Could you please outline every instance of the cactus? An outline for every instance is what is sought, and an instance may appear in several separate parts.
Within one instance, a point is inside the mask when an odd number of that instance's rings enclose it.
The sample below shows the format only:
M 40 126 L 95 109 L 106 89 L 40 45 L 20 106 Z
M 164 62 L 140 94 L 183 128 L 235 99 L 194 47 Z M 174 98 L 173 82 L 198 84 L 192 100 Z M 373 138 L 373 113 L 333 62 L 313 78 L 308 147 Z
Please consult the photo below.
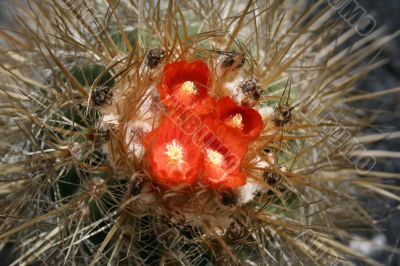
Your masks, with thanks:
M 310 5 L 305 1 L 249 1 L 245 3 L 231 1 L 80 1 L 32 0 L 28 4 L 16 1 L 13 5 L 14 21 L 12 30 L 1 31 L 1 145 L 1 210 L 0 243 L 12 245 L 14 266 L 34 263 L 84 265 L 236 265 L 302 264 L 331 265 L 360 260 L 373 265 L 378 263 L 348 246 L 354 225 L 372 227 L 372 219 L 357 199 L 367 194 L 398 199 L 391 186 L 384 185 L 372 168 L 375 159 L 364 148 L 362 140 L 371 141 L 368 136 L 358 138 L 362 129 L 374 121 L 352 105 L 352 99 L 368 99 L 370 95 L 349 97 L 357 82 L 369 71 L 381 65 L 383 61 L 364 63 L 393 37 L 378 30 L 360 39 L 351 48 L 346 43 L 357 34 L 336 17 L 331 7 L 322 1 Z

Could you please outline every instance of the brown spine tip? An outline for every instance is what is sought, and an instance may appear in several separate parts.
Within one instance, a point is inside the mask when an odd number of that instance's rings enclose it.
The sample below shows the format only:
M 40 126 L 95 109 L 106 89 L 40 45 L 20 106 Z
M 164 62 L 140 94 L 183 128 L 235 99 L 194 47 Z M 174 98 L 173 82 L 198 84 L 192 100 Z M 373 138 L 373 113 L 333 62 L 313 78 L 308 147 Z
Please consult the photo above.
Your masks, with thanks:
M 165 57 L 166 53 L 163 49 L 157 48 L 153 48 L 155 49 L 151 49 L 148 53 L 146 59 L 147 66 L 151 69 L 155 68 L 161 64 Z
M 112 102 L 113 93 L 111 87 L 107 86 L 103 86 L 105 87 L 99 87 L 92 91 L 91 95 L 91 99 L 94 105 L 98 107 L 107 104 L 111 104 Z
M 131 194 L 134 196 L 139 195 L 142 191 L 144 184 L 144 180 L 140 177 L 136 177 L 132 182 Z
M 239 68 L 241 68 L 245 63 L 246 59 L 243 53 L 238 52 L 234 50 L 233 51 L 227 52 L 225 52 L 221 62 L 222 66 L 222 67 L 226 68 L 230 67 L 234 67 L 234 69 Z
M 264 172 L 263 175 L 263 177 L 266 183 L 272 186 L 276 185 L 280 180 L 281 179 L 279 175 L 276 173 L 268 172 Z
M 249 232 L 248 227 L 237 221 L 233 221 L 229 226 L 226 231 L 224 235 L 225 240 L 229 243 L 232 244 L 241 244 L 245 243 L 245 242 L 249 236 Z
M 273 121 L 277 127 L 278 126 L 281 127 L 289 123 L 291 119 L 291 109 L 289 106 L 285 105 L 280 105 L 275 109 L 273 117 Z
M 259 101 L 262 88 L 261 84 L 259 80 L 255 78 L 250 78 L 243 81 L 242 81 L 240 85 L 239 84 L 241 90 L 246 97 L 245 98 L 242 102 L 243 105 L 246 105 L 253 106 Z
M 233 206 L 237 204 L 237 197 L 233 191 L 229 190 L 228 190 L 220 193 L 221 199 L 221 203 L 226 206 Z

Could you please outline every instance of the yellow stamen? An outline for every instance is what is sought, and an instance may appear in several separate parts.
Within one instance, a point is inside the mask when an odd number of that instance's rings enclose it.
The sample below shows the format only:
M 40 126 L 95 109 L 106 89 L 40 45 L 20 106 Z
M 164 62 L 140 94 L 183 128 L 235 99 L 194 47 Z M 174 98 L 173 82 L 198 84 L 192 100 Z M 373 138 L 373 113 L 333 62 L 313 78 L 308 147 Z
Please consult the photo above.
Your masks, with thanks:
M 183 158 L 184 154 L 184 152 L 183 148 L 179 142 L 175 139 L 169 144 L 168 144 L 165 146 L 166 150 L 165 154 L 169 157 L 170 161 L 170 163 L 177 164 L 175 165 L 181 166 L 184 162 Z
M 236 114 L 229 119 L 226 124 L 229 126 L 241 129 L 243 129 L 243 122 L 242 124 L 243 119 L 241 115 L 241 114 L 238 113 Z
M 213 165 L 217 165 L 218 166 L 222 165 L 223 161 L 223 155 L 220 153 L 216 151 L 209 149 L 207 149 L 207 158 Z
M 195 85 L 192 81 L 186 81 L 182 84 L 180 89 L 181 89 L 183 93 L 188 94 L 197 94 L 197 89 Z

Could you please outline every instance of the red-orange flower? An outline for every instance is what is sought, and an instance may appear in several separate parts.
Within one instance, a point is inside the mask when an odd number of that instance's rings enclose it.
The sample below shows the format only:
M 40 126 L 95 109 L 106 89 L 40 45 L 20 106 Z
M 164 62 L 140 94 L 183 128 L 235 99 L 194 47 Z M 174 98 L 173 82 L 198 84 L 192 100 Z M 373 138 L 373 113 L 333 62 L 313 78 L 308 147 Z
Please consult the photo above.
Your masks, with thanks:
M 180 184 L 193 184 L 201 173 L 202 171 L 202 154 L 199 148 L 192 142 L 192 136 L 184 133 L 181 128 L 176 125 L 174 121 L 167 117 L 165 117 L 161 122 L 160 126 L 144 137 L 144 145 L 146 149 L 146 154 L 149 165 L 149 172 L 156 182 L 169 186 Z
M 263 125 L 262 119 L 258 112 L 251 108 L 238 105 L 229 97 L 224 97 L 217 101 L 208 95 L 208 90 L 211 83 L 211 74 L 205 62 L 198 60 L 191 62 L 178 61 L 165 66 L 162 79 L 158 88 L 161 98 L 167 109 L 159 126 L 145 137 L 144 144 L 146 151 L 146 161 L 149 168 L 149 172 L 156 182 L 168 186 L 183 184 L 193 184 L 201 177 L 202 182 L 210 189 L 224 190 L 229 189 L 234 189 L 246 183 L 246 174 L 241 171 L 241 163 L 248 149 L 248 144 L 257 137 L 262 129 Z
M 254 140 L 259 134 L 263 127 L 263 122 L 261 117 L 259 113 L 254 109 L 236 104 L 230 97 L 223 97 L 217 102 L 216 107 L 217 117 L 226 125 L 250 141 Z
M 195 105 L 200 103 L 208 97 L 207 91 L 211 83 L 211 75 L 207 65 L 203 61 L 198 60 L 191 62 L 180 61 L 168 64 L 164 67 L 163 73 L 163 77 L 159 86 L 158 89 L 160 93 L 161 99 L 168 108 L 177 105 L 188 107 L 192 107 Z
M 246 180 L 246 175 L 243 174 L 240 169 L 240 165 L 243 158 L 247 151 L 247 141 L 237 137 L 235 132 L 231 130 L 228 126 L 222 124 L 217 119 L 204 119 L 204 132 L 199 132 L 198 138 L 201 142 L 203 146 L 204 167 L 203 174 L 203 181 L 209 188 L 222 190 L 227 189 L 233 189 L 245 184 Z

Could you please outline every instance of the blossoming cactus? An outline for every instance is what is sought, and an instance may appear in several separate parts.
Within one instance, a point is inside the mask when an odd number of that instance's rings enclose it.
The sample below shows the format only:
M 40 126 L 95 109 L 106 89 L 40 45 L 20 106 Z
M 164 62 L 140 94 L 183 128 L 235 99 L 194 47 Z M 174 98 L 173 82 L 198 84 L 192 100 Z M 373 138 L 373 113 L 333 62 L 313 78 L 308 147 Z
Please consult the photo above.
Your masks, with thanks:
M 368 163 L 357 169 L 365 160 L 356 161 L 352 155 L 346 157 L 346 150 L 361 150 L 352 140 L 359 128 L 359 114 L 352 109 L 345 97 L 360 77 L 381 63 L 363 66 L 362 61 L 391 38 L 373 41 L 381 32 L 372 33 L 355 43 L 356 50 L 347 49 L 344 43 L 355 34 L 351 28 L 346 31 L 332 19 L 333 10 L 323 2 L 309 5 L 295 1 L 250 1 L 245 4 L 225 1 L 176 3 L 172 1 L 37 1 L 15 4 L 12 11 L 19 17 L 12 31 L 4 30 L 0 35 L 3 42 L 1 81 L 2 179 L 0 185 L 2 220 L 0 239 L 3 246 L 12 245 L 13 265 L 31 263 L 93 265 L 196 265 L 339 264 L 351 258 L 374 264 L 373 260 L 345 246 L 352 237 L 350 230 L 352 224 L 369 225 L 369 220 L 354 198 L 367 192 L 396 197 L 376 180 L 359 179 L 370 170 Z M 337 135 L 339 125 L 350 138 Z

